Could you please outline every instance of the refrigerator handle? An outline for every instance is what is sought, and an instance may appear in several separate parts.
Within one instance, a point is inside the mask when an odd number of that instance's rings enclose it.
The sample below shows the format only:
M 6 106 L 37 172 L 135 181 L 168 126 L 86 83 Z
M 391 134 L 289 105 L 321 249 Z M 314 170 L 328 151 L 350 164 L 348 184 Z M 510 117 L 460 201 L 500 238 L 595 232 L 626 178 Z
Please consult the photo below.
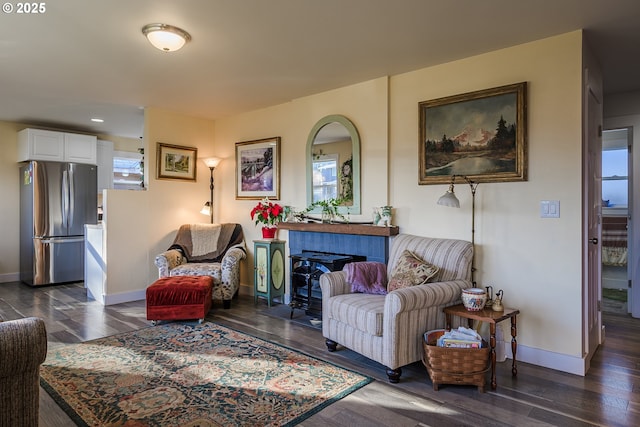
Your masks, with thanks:
M 62 223 L 64 227 L 68 227 L 68 216 L 69 194 L 69 188 L 68 171 L 64 170 L 62 173 L 62 195 L 61 199 L 62 215 Z
M 74 223 L 75 199 L 75 186 L 74 169 L 73 165 L 69 165 L 68 188 L 68 209 L 67 228 L 69 225 Z

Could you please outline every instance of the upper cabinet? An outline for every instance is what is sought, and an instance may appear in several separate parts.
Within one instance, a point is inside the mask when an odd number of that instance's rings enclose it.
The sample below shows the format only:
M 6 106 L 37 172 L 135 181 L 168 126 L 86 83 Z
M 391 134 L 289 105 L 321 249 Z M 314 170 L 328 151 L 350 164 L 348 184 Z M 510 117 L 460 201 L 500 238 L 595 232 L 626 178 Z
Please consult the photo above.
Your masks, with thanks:
M 97 165 L 97 136 L 78 134 L 28 128 L 23 130 L 18 133 L 18 162 L 22 161 L 37 160 L 84 163 Z

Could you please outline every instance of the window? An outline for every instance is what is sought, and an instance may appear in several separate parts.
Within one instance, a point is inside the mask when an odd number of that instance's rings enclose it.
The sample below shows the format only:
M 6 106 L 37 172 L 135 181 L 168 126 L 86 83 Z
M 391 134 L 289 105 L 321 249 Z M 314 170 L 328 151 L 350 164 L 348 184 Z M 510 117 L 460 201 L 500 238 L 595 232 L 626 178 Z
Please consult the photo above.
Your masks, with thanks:
M 314 158 L 312 171 L 313 177 L 313 202 L 320 200 L 325 200 L 338 197 L 338 184 L 337 169 L 338 155 L 321 155 Z
M 143 188 L 143 159 L 141 154 L 131 152 L 115 151 L 113 159 L 113 188 L 118 189 L 139 190 Z
M 621 208 L 625 209 L 628 207 L 629 175 L 629 130 L 625 128 L 602 131 L 602 143 L 603 147 L 602 156 L 602 194 L 603 208 Z

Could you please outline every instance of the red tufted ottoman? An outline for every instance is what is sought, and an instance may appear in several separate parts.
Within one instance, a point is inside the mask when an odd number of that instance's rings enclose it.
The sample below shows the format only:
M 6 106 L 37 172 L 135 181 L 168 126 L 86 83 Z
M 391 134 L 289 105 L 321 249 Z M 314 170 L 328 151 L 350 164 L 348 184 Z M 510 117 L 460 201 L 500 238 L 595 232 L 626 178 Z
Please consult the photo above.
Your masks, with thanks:
M 174 276 L 160 278 L 146 289 L 146 304 L 147 318 L 154 324 L 159 320 L 175 320 L 198 319 L 201 324 L 212 305 L 212 293 L 213 279 L 209 276 Z

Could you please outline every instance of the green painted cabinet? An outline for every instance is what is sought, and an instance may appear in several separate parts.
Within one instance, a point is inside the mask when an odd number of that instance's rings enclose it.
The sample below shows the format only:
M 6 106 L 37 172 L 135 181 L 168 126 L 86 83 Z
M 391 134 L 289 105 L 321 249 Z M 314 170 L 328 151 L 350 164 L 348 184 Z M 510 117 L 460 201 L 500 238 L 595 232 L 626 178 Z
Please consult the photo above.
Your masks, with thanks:
M 282 303 L 285 292 L 285 241 L 272 239 L 267 239 L 263 240 L 254 240 L 254 303 L 257 303 L 259 297 L 266 298 L 270 308 L 275 297 L 279 297 Z

